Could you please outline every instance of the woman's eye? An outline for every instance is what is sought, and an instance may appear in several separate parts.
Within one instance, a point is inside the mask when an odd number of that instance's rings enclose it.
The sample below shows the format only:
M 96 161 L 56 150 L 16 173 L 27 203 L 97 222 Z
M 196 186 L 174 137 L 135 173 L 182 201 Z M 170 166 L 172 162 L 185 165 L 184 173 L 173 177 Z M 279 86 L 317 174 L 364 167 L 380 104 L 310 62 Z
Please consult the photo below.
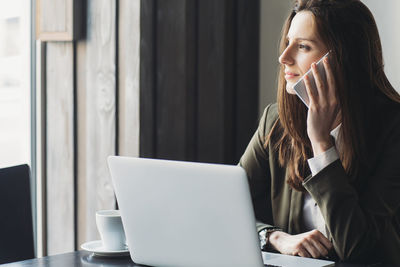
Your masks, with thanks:
M 303 44 L 299 44 L 298 48 L 299 46 L 299 48 L 307 51 L 310 50 L 310 47 L 306 45 Z

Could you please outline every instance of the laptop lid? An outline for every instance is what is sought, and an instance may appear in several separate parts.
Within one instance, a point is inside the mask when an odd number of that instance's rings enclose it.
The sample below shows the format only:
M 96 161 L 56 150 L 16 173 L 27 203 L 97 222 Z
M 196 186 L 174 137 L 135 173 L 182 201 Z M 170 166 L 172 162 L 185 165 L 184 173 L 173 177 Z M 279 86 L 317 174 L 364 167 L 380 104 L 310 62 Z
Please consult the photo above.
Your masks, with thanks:
M 110 156 L 108 162 L 127 240 L 132 259 L 135 263 L 156 266 L 192 267 L 196 266 L 221 267 L 225 266 L 230 267 L 234 266 L 259 267 L 263 265 L 255 224 L 254 214 L 245 171 L 239 166 L 185 162 Z

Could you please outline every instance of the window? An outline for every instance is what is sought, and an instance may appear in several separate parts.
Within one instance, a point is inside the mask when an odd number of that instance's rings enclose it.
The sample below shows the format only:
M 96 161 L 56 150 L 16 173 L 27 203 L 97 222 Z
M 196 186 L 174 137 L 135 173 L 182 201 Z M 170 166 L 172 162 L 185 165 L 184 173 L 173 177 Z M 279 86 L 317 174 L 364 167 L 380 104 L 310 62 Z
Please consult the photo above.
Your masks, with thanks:
M 31 165 L 31 68 L 31 0 L 14 0 L 10 1 L 2 0 L 0 2 L 0 126 L 0 167 L 5 167 L 25 163 Z

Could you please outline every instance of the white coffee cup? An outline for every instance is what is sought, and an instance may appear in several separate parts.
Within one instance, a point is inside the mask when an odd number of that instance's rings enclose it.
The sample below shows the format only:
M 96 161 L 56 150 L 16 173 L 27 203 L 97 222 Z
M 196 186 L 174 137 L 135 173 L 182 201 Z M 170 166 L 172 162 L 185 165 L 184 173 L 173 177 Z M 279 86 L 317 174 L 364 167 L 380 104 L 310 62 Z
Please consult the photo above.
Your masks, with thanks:
M 96 221 L 97 227 L 101 237 L 103 248 L 108 251 L 119 251 L 127 249 L 126 240 L 121 218 L 120 211 L 118 210 L 101 210 L 96 212 Z

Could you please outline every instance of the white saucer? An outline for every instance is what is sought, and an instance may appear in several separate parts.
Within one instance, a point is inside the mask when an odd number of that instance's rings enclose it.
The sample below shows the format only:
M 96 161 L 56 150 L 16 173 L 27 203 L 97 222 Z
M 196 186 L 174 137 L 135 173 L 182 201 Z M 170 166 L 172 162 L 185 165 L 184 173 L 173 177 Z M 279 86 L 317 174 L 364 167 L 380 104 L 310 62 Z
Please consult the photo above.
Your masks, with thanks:
M 93 241 L 87 242 L 81 245 L 81 248 L 86 251 L 94 253 L 94 255 L 101 256 L 111 257 L 128 256 L 130 255 L 129 252 L 128 248 L 124 249 L 125 250 L 112 251 L 106 250 L 103 248 L 102 241 L 100 240 L 95 240 L 97 241 Z

